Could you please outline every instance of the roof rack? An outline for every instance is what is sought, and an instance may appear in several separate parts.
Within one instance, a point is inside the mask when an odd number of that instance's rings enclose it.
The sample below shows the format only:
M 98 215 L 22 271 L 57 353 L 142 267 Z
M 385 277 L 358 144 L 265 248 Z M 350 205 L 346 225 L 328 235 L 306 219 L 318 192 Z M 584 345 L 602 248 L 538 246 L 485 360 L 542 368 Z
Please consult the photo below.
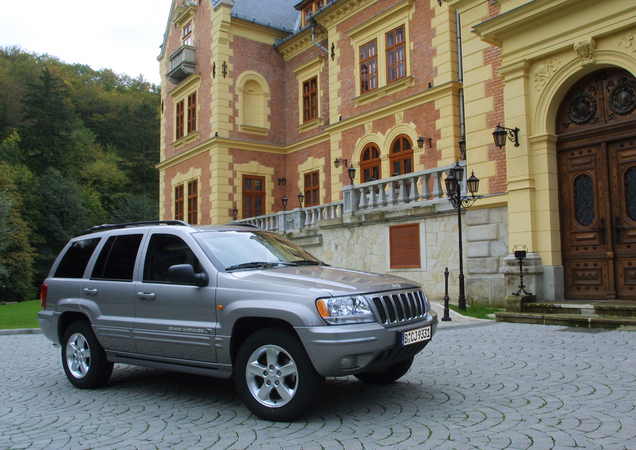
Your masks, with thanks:
M 117 224 L 106 224 L 95 226 L 82 232 L 81 235 L 91 234 L 96 232 L 117 229 L 121 229 L 125 228 L 138 226 L 157 225 L 171 225 L 186 226 L 191 227 L 191 225 L 186 222 L 179 220 L 157 220 L 155 221 L 147 221 L 133 222 Z

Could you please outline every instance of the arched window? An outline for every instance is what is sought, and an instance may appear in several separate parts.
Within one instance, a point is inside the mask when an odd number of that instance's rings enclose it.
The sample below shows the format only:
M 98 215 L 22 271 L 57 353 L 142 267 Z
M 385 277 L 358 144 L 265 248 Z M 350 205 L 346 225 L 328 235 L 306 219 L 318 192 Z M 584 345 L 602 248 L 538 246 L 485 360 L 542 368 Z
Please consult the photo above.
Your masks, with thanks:
M 379 150 L 375 144 L 368 144 L 363 150 L 360 165 L 361 182 L 366 182 L 381 179 L 381 163 Z
M 407 174 L 413 172 L 413 152 L 411 140 L 405 135 L 399 135 L 393 142 L 390 155 L 391 175 L 392 176 Z

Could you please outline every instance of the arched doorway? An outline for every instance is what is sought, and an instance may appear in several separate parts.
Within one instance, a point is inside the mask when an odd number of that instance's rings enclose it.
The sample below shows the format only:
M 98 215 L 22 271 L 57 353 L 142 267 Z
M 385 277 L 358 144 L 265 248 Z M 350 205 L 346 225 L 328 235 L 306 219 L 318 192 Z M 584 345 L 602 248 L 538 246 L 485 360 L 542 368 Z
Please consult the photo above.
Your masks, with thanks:
M 556 123 L 561 231 L 561 236 L 566 299 L 611 299 L 636 300 L 636 79 L 627 71 L 620 69 L 607 69 L 592 73 L 581 80 L 570 90 L 560 105 Z

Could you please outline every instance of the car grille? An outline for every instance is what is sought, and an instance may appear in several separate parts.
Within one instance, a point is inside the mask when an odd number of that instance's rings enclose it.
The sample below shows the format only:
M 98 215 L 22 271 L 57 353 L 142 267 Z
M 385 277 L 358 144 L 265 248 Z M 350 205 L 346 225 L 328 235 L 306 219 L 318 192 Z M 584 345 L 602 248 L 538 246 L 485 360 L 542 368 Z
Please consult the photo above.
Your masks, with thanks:
M 413 291 L 411 292 L 393 293 L 384 295 L 374 296 L 372 300 L 379 317 L 380 322 L 385 325 L 394 325 L 422 318 L 427 313 L 426 308 L 426 300 L 424 294 L 420 291 Z

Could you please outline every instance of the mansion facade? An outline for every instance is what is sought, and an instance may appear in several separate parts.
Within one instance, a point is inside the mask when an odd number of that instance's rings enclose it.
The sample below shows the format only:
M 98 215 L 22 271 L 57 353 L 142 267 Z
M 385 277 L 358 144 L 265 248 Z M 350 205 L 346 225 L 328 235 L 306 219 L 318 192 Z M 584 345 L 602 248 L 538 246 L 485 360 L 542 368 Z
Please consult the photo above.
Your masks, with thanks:
M 421 282 L 433 301 L 445 294 L 444 271 L 448 267 L 450 296 L 456 296 L 459 261 L 457 212 L 447 198 L 444 182 L 450 168 L 464 167 L 463 190 L 471 173 L 479 178 L 479 199 L 469 208 L 461 210 L 467 301 L 502 304 L 505 296 L 517 291 L 520 269 L 512 251 L 517 248 L 528 249 L 524 272 L 526 287 L 543 300 L 619 298 L 636 302 L 636 5 L 626 0 L 172 0 L 159 61 L 162 80 L 160 185 L 160 219 L 181 219 L 192 224 L 252 223 L 287 236 L 330 265 L 393 274 Z M 506 131 L 505 145 L 495 145 L 492 133 L 499 127 Z

